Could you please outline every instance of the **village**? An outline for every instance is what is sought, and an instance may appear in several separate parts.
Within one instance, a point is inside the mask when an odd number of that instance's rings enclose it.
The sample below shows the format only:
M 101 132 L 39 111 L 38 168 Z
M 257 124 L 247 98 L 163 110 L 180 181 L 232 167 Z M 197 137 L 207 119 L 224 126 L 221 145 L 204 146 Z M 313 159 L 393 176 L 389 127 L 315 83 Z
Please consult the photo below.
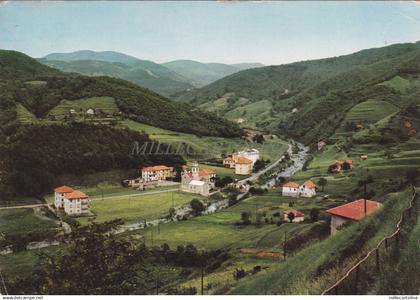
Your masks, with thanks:
M 245 196 L 257 187 L 256 183 L 245 178 L 253 174 L 255 163 L 260 160 L 260 151 L 254 148 L 250 148 L 230 154 L 223 158 L 223 168 L 234 170 L 234 174 L 244 176 L 243 180 L 234 179 L 221 186 L 216 186 L 216 182 L 220 179 L 215 170 L 210 167 L 200 167 L 199 163 L 195 161 L 181 167 L 178 175 L 176 168 L 163 165 L 158 165 L 141 167 L 139 171 L 140 176 L 136 178 L 123 180 L 122 185 L 125 189 L 141 191 L 151 191 L 156 190 L 156 195 L 167 193 L 166 188 L 172 188 L 171 191 L 178 191 L 182 193 L 195 194 L 208 199 L 203 201 L 207 206 L 212 203 L 211 197 L 229 189 L 237 189 L 239 198 Z M 277 185 L 272 188 L 278 190 L 280 195 L 289 202 L 289 207 L 281 212 L 282 222 L 301 223 L 308 219 L 308 211 L 304 212 L 293 208 L 293 199 L 312 198 L 328 199 L 329 195 L 325 194 L 311 179 L 302 182 L 288 181 Z M 347 223 L 361 220 L 381 207 L 381 203 L 373 200 L 363 199 L 355 199 L 344 204 L 323 210 L 323 213 L 330 216 L 330 234 L 334 235 Z M 90 209 L 92 200 L 84 192 L 65 185 L 54 189 L 54 199 L 53 206 L 58 215 L 66 215 L 74 217 L 94 216 Z M 353 160 L 344 160 L 337 160 L 329 166 L 327 172 L 332 173 L 341 173 L 353 169 Z M 318 151 L 322 151 L 327 144 L 321 140 L 318 144 Z M 359 160 L 366 160 L 368 155 L 362 155 Z M 312 218 L 313 211 L 318 209 L 312 209 L 310 213 Z M 321 181 L 319 184 L 326 185 Z M 180 178 L 178 182 L 175 178 Z M 220 206 L 221 209 L 226 206 Z

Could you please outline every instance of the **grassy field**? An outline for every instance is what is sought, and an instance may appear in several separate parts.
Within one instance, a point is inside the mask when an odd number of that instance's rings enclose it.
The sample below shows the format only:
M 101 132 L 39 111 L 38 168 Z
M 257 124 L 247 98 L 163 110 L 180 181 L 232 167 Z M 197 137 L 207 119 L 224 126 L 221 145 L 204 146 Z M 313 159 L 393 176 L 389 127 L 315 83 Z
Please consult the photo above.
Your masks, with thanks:
M 19 122 L 23 123 L 24 124 L 29 124 L 34 123 L 38 121 L 34 114 L 33 114 L 26 109 L 22 104 L 18 103 L 16 107 L 17 118 Z
M 336 235 L 313 245 L 299 252 L 295 255 L 289 258 L 286 262 L 275 265 L 267 271 L 262 272 L 258 274 L 239 281 L 236 287 L 229 291 L 234 294 L 319 294 L 324 288 L 328 286 L 344 272 L 350 263 L 354 261 L 354 257 L 346 257 L 344 261 L 340 263 L 337 261 L 344 249 L 356 242 L 357 238 L 366 227 L 373 226 L 379 229 L 373 236 L 369 237 L 367 242 L 358 246 L 360 252 L 370 248 L 380 239 L 385 235 L 393 231 L 402 209 L 407 205 L 409 200 L 404 193 L 391 195 L 387 209 L 383 208 L 380 212 L 371 216 L 360 222 L 351 225 L 343 229 Z M 328 265 L 331 267 L 319 274 L 319 268 Z
M 0 232 L 6 234 L 25 234 L 36 231 L 41 231 L 55 229 L 56 225 L 51 221 L 39 218 L 34 213 L 34 208 L 20 208 L 18 209 L 6 209 L 0 210 Z
M 128 223 L 142 222 L 146 220 L 150 221 L 166 215 L 174 202 L 174 207 L 189 203 L 193 198 L 202 199 L 202 197 L 198 195 L 180 192 L 165 192 L 160 194 L 144 195 L 139 194 L 131 195 L 123 195 L 119 196 L 115 195 L 110 198 L 106 198 L 102 201 L 100 196 L 95 200 L 91 202 L 91 212 L 96 215 L 95 222 L 103 222 L 118 218 L 122 219 Z M 81 217 L 77 219 L 83 224 L 89 223 L 89 217 Z
M 101 111 L 107 114 L 112 114 L 119 111 L 114 99 L 115 98 L 109 97 L 93 97 L 82 99 L 69 101 L 67 100 L 63 100 L 48 113 L 47 117 L 51 117 L 53 116 L 57 119 L 61 119 L 65 116 L 68 116 L 70 113 L 70 109 L 74 109 L 78 113 L 82 112 L 84 113 L 90 108 L 94 109 L 95 112 Z
M 249 148 L 255 148 L 260 150 L 262 158 L 267 159 L 274 160 L 280 157 L 287 148 L 287 144 L 282 140 L 277 138 L 270 140 L 263 144 L 255 144 L 239 138 L 235 138 L 207 137 L 199 137 L 195 135 L 182 133 L 158 128 L 128 120 L 125 122 L 127 127 L 133 130 L 146 132 L 152 139 L 177 146 L 182 143 L 185 143 L 192 147 L 194 154 L 188 157 L 192 159 L 199 159 L 222 158 L 224 154 L 228 154 L 235 151 L 243 150 Z
M 265 214 L 269 221 L 272 217 L 275 222 L 280 219 L 272 215 L 279 212 L 283 219 L 282 211 L 289 208 L 289 202 L 293 201 L 295 209 L 301 210 L 306 213 L 309 219 L 309 210 L 314 207 L 331 207 L 335 202 L 332 200 L 317 200 L 313 198 L 298 198 L 282 197 L 280 190 L 271 190 L 266 194 L 248 198 L 233 206 L 213 214 L 199 217 L 184 221 L 162 225 L 160 229 L 160 234 L 154 234 L 154 243 L 158 245 L 165 243 L 165 242 L 172 246 L 191 243 L 198 247 L 207 249 L 248 247 L 255 247 L 263 249 L 280 249 L 285 232 L 289 232 L 291 236 L 312 225 L 310 223 L 292 224 L 285 224 L 278 226 L 275 224 L 266 224 L 264 220 L 262 226 L 251 225 L 247 226 L 239 226 L 234 224 L 241 220 L 241 212 L 246 211 L 251 212 L 251 219 L 255 224 L 255 212 Z M 156 228 L 150 228 L 140 232 L 146 237 L 150 243 L 150 230 L 156 231 Z

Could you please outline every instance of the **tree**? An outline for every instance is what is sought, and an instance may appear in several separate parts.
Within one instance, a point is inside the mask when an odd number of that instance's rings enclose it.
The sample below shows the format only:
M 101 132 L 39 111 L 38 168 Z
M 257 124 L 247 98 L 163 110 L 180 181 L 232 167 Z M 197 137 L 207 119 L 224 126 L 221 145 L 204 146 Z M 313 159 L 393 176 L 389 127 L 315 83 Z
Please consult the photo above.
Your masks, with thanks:
M 406 172 L 406 178 L 408 183 L 412 185 L 414 185 L 415 184 L 417 179 L 420 175 L 420 172 L 418 168 L 411 168 L 413 169 L 408 169 Z
M 327 180 L 323 177 L 321 177 L 318 181 L 318 185 L 322 187 L 322 192 L 324 192 L 324 188 L 327 184 Z
M 318 221 L 319 216 L 320 212 L 319 209 L 315 208 L 311 209 L 310 213 L 311 221 L 314 222 Z
M 252 215 L 250 211 L 245 211 L 241 212 L 241 220 L 242 224 L 247 225 L 249 225 L 251 223 L 250 218 L 251 220 L 251 215 Z
M 257 134 L 253 137 L 253 141 L 257 143 L 262 144 L 265 140 L 262 134 Z
M 201 215 L 201 214 L 205 209 L 205 207 L 203 203 L 198 199 L 195 198 L 191 200 L 190 205 L 190 206 L 192 210 L 194 215 Z
M 102 295 L 129 294 L 134 292 L 136 288 L 142 288 L 142 282 L 138 276 L 146 276 L 144 269 L 146 265 L 143 259 L 144 253 L 130 243 L 110 233 L 123 223 L 120 219 L 100 224 L 94 224 L 75 230 L 72 234 L 72 243 L 65 255 L 59 258 L 44 253 L 40 256 L 40 260 L 34 273 L 25 280 L 16 283 L 15 289 L 20 293 L 31 294 L 76 294 L 86 295 L 97 294 Z
M 289 212 L 287 216 L 290 222 L 294 222 L 293 221 L 295 217 L 295 216 L 293 212 L 290 212 L 290 214 Z

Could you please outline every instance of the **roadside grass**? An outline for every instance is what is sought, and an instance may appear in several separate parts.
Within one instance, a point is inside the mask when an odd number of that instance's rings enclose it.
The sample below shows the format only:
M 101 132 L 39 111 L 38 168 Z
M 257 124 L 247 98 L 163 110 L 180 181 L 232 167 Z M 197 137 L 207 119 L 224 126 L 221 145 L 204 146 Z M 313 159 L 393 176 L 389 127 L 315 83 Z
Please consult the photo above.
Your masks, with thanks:
M 176 150 L 180 144 L 184 143 L 191 147 L 189 156 L 188 153 L 182 153 L 189 159 L 196 159 L 201 160 L 218 158 L 219 160 L 226 154 L 249 148 L 255 148 L 260 150 L 260 156 L 265 159 L 269 159 L 273 161 L 279 158 L 287 148 L 287 143 L 281 139 L 275 138 L 267 141 L 263 144 L 252 143 L 246 140 L 238 138 L 231 138 L 213 137 L 205 136 L 201 137 L 191 134 L 181 133 L 163 129 L 143 124 L 130 120 L 126 120 L 125 124 L 130 129 L 137 131 L 141 131 L 149 134 L 150 138 L 157 141 L 173 145 Z
M 406 193 L 391 194 L 387 202 L 381 210 L 360 222 L 354 223 L 349 226 L 345 227 L 337 234 L 325 240 L 310 246 L 290 257 L 286 262 L 275 265 L 267 271 L 261 272 L 254 276 L 241 279 L 234 288 L 228 292 L 232 294 L 319 294 L 342 275 L 350 264 L 358 256 L 375 245 L 383 236 L 390 233 L 394 230 L 402 209 L 406 207 L 409 201 Z M 353 249 L 352 256 L 341 257 L 348 249 Z M 367 233 L 367 241 L 360 240 L 360 235 Z M 368 236 L 371 231 L 374 231 L 373 236 Z
M 54 222 L 43 219 L 41 219 L 34 214 L 34 209 L 30 208 L 18 208 L 14 209 L 6 209 L 0 210 L 0 233 L 6 234 L 26 234 L 37 231 L 47 231 L 54 230 L 56 226 Z
M 193 198 L 202 199 L 204 198 L 199 195 L 180 192 L 164 192 L 164 193 L 145 195 L 138 194 L 132 195 L 116 196 L 109 199 L 91 201 L 91 211 L 95 216 L 95 218 L 87 217 L 80 217 L 76 219 L 84 225 L 92 221 L 98 222 L 99 223 L 115 219 L 120 218 L 129 223 L 149 221 L 159 218 L 167 214 L 173 203 L 177 206 L 188 204 Z

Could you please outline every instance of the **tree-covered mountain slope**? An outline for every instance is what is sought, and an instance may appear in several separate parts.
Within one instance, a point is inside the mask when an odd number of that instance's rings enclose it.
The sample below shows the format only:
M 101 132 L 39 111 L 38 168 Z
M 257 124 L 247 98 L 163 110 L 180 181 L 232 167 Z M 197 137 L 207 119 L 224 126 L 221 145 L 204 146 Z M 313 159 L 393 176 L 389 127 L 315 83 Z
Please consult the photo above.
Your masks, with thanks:
M 196 87 L 200 87 L 204 86 L 224 77 L 240 71 L 246 69 L 262 67 L 264 65 L 257 63 L 243 63 L 231 65 L 219 63 L 202 63 L 197 61 L 189 60 L 177 60 L 169 62 L 162 64 L 162 65 L 189 79 L 192 84 Z
M 99 76 L 103 75 L 118 78 L 124 79 L 139 85 L 150 89 L 163 95 L 168 96 L 193 88 L 189 80 L 164 66 L 155 63 L 151 61 L 141 60 L 131 56 L 116 52 L 109 51 L 99 52 L 84 50 L 70 53 L 52 53 L 38 60 L 42 63 L 65 72 L 74 72 L 89 76 Z
M 190 106 L 173 102 L 149 90 L 123 80 L 106 77 L 88 77 L 76 74 L 67 74 L 43 65 L 22 53 L 0 50 L 0 198 L 5 199 L 14 195 L 41 195 L 56 184 L 59 176 L 65 174 L 85 174 L 117 168 L 137 169 L 140 165 L 154 163 L 171 165 L 184 162 L 179 155 L 170 155 L 130 157 L 130 149 L 136 141 L 140 144 L 150 141 L 147 134 L 133 131 L 123 126 L 124 120 L 132 120 L 162 128 L 199 135 L 233 137 L 240 137 L 240 128 L 232 123 L 209 113 L 203 112 Z M 92 114 L 87 113 L 92 109 Z
M 402 78 L 402 81 L 417 81 L 418 65 L 420 54 L 420 43 L 409 43 L 392 45 L 387 47 L 364 50 L 353 54 L 337 57 L 276 66 L 270 66 L 242 71 L 219 80 L 209 85 L 178 96 L 177 100 L 193 104 L 249 126 L 267 129 L 271 130 L 279 134 L 288 135 L 308 143 L 333 134 L 334 130 L 340 126 L 347 111 L 357 104 L 373 98 L 387 101 L 397 105 L 404 106 L 414 100 L 417 88 L 414 84 L 411 89 L 401 90 L 395 90 L 387 84 L 382 84 L 394 78 Z M 394 84 L 398 85 L 400 81 L 396 80 Z

